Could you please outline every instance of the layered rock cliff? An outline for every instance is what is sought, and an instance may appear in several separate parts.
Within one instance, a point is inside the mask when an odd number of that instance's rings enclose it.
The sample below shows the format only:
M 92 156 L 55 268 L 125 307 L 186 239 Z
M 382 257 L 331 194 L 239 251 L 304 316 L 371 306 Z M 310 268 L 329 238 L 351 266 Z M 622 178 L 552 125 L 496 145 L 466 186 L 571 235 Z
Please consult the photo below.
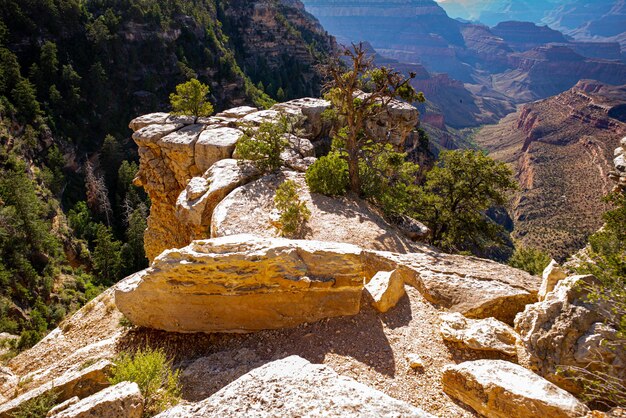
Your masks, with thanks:
M 218 212 L 218 204 L 233 190 L 256 179 L 260 175 L 254 168 L 232 159 L 238 140 L 244 135 L 244 131 L 267 121 L 276 121 L 283 114 L 295 119 L 299 137 L 290 136 L 290 149 L 283 156 L 286 165 L 297 171 L 304 171 L 314 160 L 315 148 L 323 148 L 327 145 L 330 126 L 322 120 L 322 112 L 331 105 L 324 100 L 308 98 L 278 104 L 268 110 L 260 110 L 250 107 L 241 107 L 222 112 L 211 118 L 174 117 L 164 113 L 149 114 L 133 120 L 129 126 L 135 131 L 133 138 L 139 147 L 140 169 L 135 181 L 136 185 L 143 186 L 150 197 L 152 204 L 145 240 L 146 255 L 151 260 L 166 249 L 183 247 L 193 240 L 213 236 L 226 226 L 218 221 L 226 209 L 224 204 Z M 391 109 L 367 127 L 380 136 L 387 136 L 387 127 L 394 127 L 389 139 L 400 150 L 410 152 L 417 143 L 415 130 L 418 122 L 418 111 L 411 106 L 400 102 L 394 102 Z M 345 238 L 336 240 L 350 242 L 349 233 Z
M 542 248 L 556 257 L 565 257 L 585 245 L 586 237 L 597 230 L 602 225 L 601 214 L 607 209 L 601 198 L 613 187 L 607 176 L 612 169 L 615 147 L 626 132 L 623 105 L 626 89 L 592 81 L 581 81 L 572 89 L 555 97 L 523 106 L 517 113 L 508 116 L 497 125 L 484 128 L 476 137 L 480 145 L 488 149 L 493 157 L 514 165 L 521 188 L 513 202 L 513 215 L 516 225 L 515 235 L 523 244 Z

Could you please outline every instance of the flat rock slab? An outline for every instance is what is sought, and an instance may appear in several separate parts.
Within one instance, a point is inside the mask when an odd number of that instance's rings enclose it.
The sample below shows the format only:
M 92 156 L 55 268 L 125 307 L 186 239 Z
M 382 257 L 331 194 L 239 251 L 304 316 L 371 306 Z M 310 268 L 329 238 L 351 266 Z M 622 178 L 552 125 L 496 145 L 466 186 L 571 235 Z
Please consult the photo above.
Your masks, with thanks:
M 442 380 L 444 391 L 449 395 L 467 404 L 483 416 L 490 418 L 531 417 L 554 418 L 565 418 L 584 417 L 590 410 L 572 395 L 527 369 L 516 364 L 500 360 L 479 360 L 462 363 L 458 365 L 448 366 L 444 369 Z
M 7 403 L 0 405 L 0 418 L 11 418 L 16 410 L 22 405 L 27 402 L 53 392 L 57 394 L 57 401 L 61 402 L 76 396 L 80 398 L 91 395 L 110 385 L 108 378 L 108 373 L 113 364 L 107 360 L 102 360 L 82 370 L 76 371 L 71 371 L 52 381 L 21 395 Z
M 434 250 L 425 249 L 411 254 L 395 254 L 383 252 L 368 252 L 368 263 L 374 265 L 374 272 L 392 270 L 402 265 L 412 270 L 416 277 L 414 284 L 428 301 L 454 312 L 458 312 L 469 318 L 480 319 L 493 317 L 512 326 L 516 314 L 524 310 L 527 304 L 535 303 L 541 282 L 540 278 L 514 268 L 488 260 L 471 257 L 440 253 Z M 387 264 L 381 263 L 381 260 L 387 260 Z
M 81 400 L 69 406 L 65 409 L 51 416 L 51 418 L 94 418 L 98 417 L 105 418 L 142 418 L 144 399 L 137 384 L 129 382 L 122 382 L 118 384 L 105 389 Z
M 440 327 L 440 331 L 444 340 L 459 343 L 470 349 L 485 351 L 496 351 L 501 352 L 510 356 L 515 356 L 517 352 L 516 347 L 517 336 L 513 328 L 493 318 L 489 318 L 477 320 L 467 318 L 459 313 L 448 313 L 441 316 L 442 323 Z
M 347 244 L 264 238 L 247 235 L 235 235 L 209 240 L 195 241 L 185 248 L 166 251 L 156 259 L 150 268 L 131 276 L 118 285 L 115 296 L 118 309 L 135 325 L 175 332 L 244 332 L 291 327 L 325 318 L 348 315 L 355 315 L 359 312 L 361 295 L 365 278 L 360 248 Z
M 410 417 L 433 418 L 431 415 L 409 404 L 390 397 L 381 392 L 359 383 L 350 378 L 339 375 L 327 366 L 312 364 L 299 356 L 292 356 L 265 365 L 249 372 L 205 400 L 195 404 L 178 406 L 156 416 L 160 418 L 251 417 L 324 417 L 330 418 L 357 417 Z

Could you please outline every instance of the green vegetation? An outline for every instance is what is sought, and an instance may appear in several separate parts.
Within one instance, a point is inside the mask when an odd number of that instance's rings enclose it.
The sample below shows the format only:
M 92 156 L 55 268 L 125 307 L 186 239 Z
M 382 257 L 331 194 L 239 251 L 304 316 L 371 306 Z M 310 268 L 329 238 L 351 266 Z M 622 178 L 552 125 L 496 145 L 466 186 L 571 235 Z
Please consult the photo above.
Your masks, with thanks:
M 507 193 L 516 189 L 517 184 L 513 178 L 511 170 L 504 163 L 496 162 L 481 152 L 470 150 L 442 151 L 437 165 L 427 174 L 425 183 L 419 190 L 415 197 L 415 201 L 409 214 L 423 222 L 431 229 L 431 243 L 446 251 L 453 252 L 467 252 L 477 254 L 490 246 L 504 243 L 504 231 L 502 227 L 489 219 L 485 214 L 490 207 L 504 205 L 507 200 Z
M 347 163 L 336 150 L 320 158 L 309 167 L 306 173 L 306 180 L 311 192 L 332 196 L 342 195 L 346 193 L 349 185 L 349 176 Z
M 39 418 L 46 417 L 47 413 L 57 404 L 58 395 L 55 391 L 51 391 L 26 402 L 19 406 L 11 415 L 12 418 Z
M 603 229 L 590 237 L 586 251 L 587 259 L 580 263 L 577 268 L 577 274 L 592 274 L 599 280 L 599 284 L 590 287 L 589 299 L 594 302 L 600 302 L 596 304 L 606 319 L 606 323 L 618 331 L 618 338 L 609 345 L 604 344 L 613 350 L 623 350 L 626 345 L 626 194 L 614 192 L 607 197 L 607 201 L 614 207 L 604 215 L 605 225 Z M 594 401 L 614 406 L 626 407 L 626 388 L 621 380 L 611 375 L 610 370 L 611 365 L 605 364 L 600 365 L 594 364 L 593 370 L 579 369 L 573 370 L 575 379 L 582 381 L 585 386 L 585 397 L 590 401 Z
M 247 128 L 244 135 L 239 141 L 237 145 L 237 153 L 241 159 L 253 161 L 257 168 L 263 172 L 269 172 L 278 170 L 283 164 L 281 157 L 281 153 L 286 149 L 289 143 L 286 134 L 291 131 L 291 123 L 287 117 L 283 116 L 278 122 L 264 122 L 257 128 Z
M 344 50 L 344 53 L 350 65 L 346 72 L 341 62 L 337 61 L 327 66 L 326 71 L 331 80 L 328 86 L 328 91 L 325 96 L 333 105 L 331 118 L 335 119 L 335 148 L 347 162 L 350 181 L 350 190 L 358 195 L 363 196 L 363 180 L 360 166 L 378 161 L 376 153 L 385 149 L 378 146 L 387 142 L 388 138 L 377 138 L 366 126 L 368 120 L 374 120 L 386 112 L 388 107 L 396 97 L 409 102 L 424 101 L 423 95 L 416 92 L 410 84 L 410 79 L 416 77 L 412 73 L 408 79 L 397 72 L 385 67 L 377 68 L 373 66 L 373 60 L 367 57 L 362 44 Z M 392 134 L 398 128 L 394 126 L 387 126 L 387 130 Z
M 113 385 L 121 382 L 128 381 L 137 383 L 141 392 L 145 399 L 144 408 L 144 417 L 153 416 L 177 404 L 180 400 L 180 394 L 179 371 L 173 371 L 171 362 L 163 351 L 148 349 L 138 351 L 133 354 L 121 353 L 116 360 L 110 380 Z
M 282 236 L 293 237 L 301 232 L 305 224 L 310 218 L 311 214 L 305 203 L 299 199 L 298 186 L 296 182 L 292 180 L 287 180 L 280 185 L 277 190 L 274 199 L 275 205 L 280 214 L 279 221 L 280 225 L 279 229 Z
M 197 117 L 205 117 L 210 116 L 213 112 L 213 107 L 207 98 L 209 91 L 209 87 L 194 78 L 186 83 L 180 84 L 176 87 L 176 93 L 170 94 L 170 101 L 173 112 L 171 113 L 178 115 L 189 115 Z
M 509 259 L 508 264 L 513 267 L 518 268 L 536 276 L 541 276 L 544 270 L 550 263 L 552 259 L 549 255 L 538 249 L 519 246 L 517 246 L 511 258 Z

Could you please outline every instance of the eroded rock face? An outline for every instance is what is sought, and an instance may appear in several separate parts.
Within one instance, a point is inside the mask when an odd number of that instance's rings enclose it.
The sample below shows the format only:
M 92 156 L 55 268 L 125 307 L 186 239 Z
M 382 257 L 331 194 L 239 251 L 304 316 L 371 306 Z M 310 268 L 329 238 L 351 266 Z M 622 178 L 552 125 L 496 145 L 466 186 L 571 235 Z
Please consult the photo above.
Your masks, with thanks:
M 521 364 L 535 371 L 547 379 L 570 392 L 577 393 L 582 389 L 573 379 L 569 379 L 559 369 L 567 370 L 568 367 L 586 368 L 592 371 L 600 370 L 613 376 L 626 383 L 626 351 L 615 346 L 618 341 L 616 330 L 609 325 L 604 325 L 605 319 L 602 314 L 607 308 L 598 303 L 587 301 L 588 287 L 597 281 L 593 276 L 574 276 L 561 281 L 552 292 L 548 293 L 544 301 L 527 306 L 526 310 L 518 315 L 515 321 L 515 328 L 521 337 L 518 343 L 518 356 Z
M 122 382 L 118 384 L 105 389 L 81 400 L 73 404 L 56 414 L 52 415 L 52 418 L 142 418 L 144 399 L 136 383 L 126 382 Z
M 616 184 L 615 188 L 619 191 L 626 192 L 626 137 L 621 139 L 619 147 L 615 149 L 614 156 L 613 164 L 615 168 L 614 171 L 610 172 L 609 176 Z
M 133 323 L 140 326 L 176 332 L 243 332 L 290 327 L 306 322 L 313 322 L 324 318 L 358 314 L 364 277 L 361 249 L 353 245 L 306 241 L 295 241 L 283 239 L 264 239 L 249 235 L 238 235 L 203 241 L 195 241 L 185 248 L 166 251 L 156 259 L 151 267 L 128 278 L 117 287 L 115 296 L 118 309 Z
M 228 110 L 212 117 L 199 118 L 158 113 L 141 116 L 131 121 L 129 126 L 134 130 L 133 138 L 139 147 L 140 169 L 134 183 L 144 188 L 150 197 L 152 204 L 147 230 L 144 237 L 144 245 L 148 259 L 152 260 L 166 249 L 183 247 L 195 239 L 209 237 L 209 224 L 203 216 L 210 218 L 216 198 L 223 199 L 220 193 L 209 192 L 213 203 L 206 205 L 202 197 L 216 173 L 207 173 L 219 161 L 237 157 L 236 146 L 246 130 L 253 132 L 262 122 L 278 122 L 282 116 L 288 116 L 293 122 L 295 135 L 289 135 L 289 148 L 281 155 L 286 166 L 297 171 L 304 172 L 315 160 L 315 150 L 327 146 L 330 126 L 321 116 L 331 103 L 321 99 L 304 98 L 274 105 L 270 110 L 260 110 L 249 107 L 240 107 Z M 406 139 L 415 128 L 418 120 L 418 112 L 413 106 L 394 100 L 389 109 L 367 127 L 378 137 L 388 139 L 403 152 Z M 251 176 L 239 176 L 239 182 L 231 183 L 238 185 L 251 180 Z M 201 177 L 208 181 L 192 180 Z
M 14 412 L 24 403 L 54 391 L 57 395 L 57 401 L 61 402 L 76 396 L 80 398 L 91 395 L 110 385 L 108 378 L 108 374 L 112 366 L 111 362 L 104 360 L 96 363 L 82 370 L 69 372 L 58 378 L 44 385 L 23 394 L 0 406 L 0 418 L 11 418 Z
M 176 204 L 176 219 L 186 228 L 189 239 L 197 239 L 209 237 L 211 220 L 215 207 L 234 189 L 250 181 L 259 175 L 259 171 L 251 164 L 231 159 L 223 159 L 212 165 L 202 177 L 195 177 L 190 180 L 187 186 L 178 197 Z
M 433 416 L 407 403 L 397 400 L 347 377 L 341 376 L 325 365 L 315 365 L 298 356 L 292 356 L 284 359 L 272 362 L 251 371 L 233 382 L 205 400 L 195 404 L 178 406 L 158 415 L 159 418 L 181 418 L 270 416 L 345 417 L 431 417 Z
M 516 349 L 515 345 L 517 336 L 514 330 L 507 325 L 493 318 L 488 318 L 480 320 L 475 320 L 469 319 L 458 313 L 445 314 L 441 316 L 442 323 L 440 327 L 441 334 L 444 340 L 460 343 L 470 349 L 476 350 L 493 351 L 498 351 L 511 356 L 516 355 Z
M 443 388 L 446 393 L 468 405 L 482 415 L 489 418 L 533 417 L 552 418 L 571 418 L 585 416 L 590 410 L 572 395 L 532 372 L 516 364 L 500 360 L 477 360 L 444 367 L 442 379 Z

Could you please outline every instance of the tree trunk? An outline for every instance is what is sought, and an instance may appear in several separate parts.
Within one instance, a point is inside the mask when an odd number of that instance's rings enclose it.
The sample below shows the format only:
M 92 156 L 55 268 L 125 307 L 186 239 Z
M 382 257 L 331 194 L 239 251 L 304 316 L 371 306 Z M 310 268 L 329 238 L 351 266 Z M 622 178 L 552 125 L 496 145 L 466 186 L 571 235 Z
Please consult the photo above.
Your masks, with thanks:
M 362 192 L 361 187 L 361 181 L 359 173 L 359 168 L 358 157 L 356 156 L 349 155 L 348 163 L 350 182 L 350 189 L 360 197 Z

